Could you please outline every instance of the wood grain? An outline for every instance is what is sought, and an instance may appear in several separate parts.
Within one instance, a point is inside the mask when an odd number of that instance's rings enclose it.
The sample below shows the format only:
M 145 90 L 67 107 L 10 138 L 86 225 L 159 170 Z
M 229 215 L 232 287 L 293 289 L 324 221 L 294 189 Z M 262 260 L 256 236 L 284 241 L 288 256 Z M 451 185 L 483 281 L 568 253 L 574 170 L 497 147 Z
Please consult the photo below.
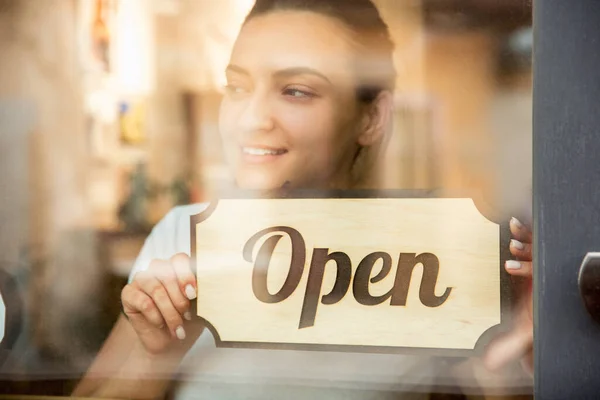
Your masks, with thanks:
M 277 199 L 226 199 L 218 201 L 204 215 L 192 216 L 196 242 L 192 244 L 198 279 L 198 315 L 207 321 L 221 346 L 322 348 L 364 351 L 391 351 L 409 349 L 473 350 L 482 333 L 501 323 L 499 225 L 485 218 L 469 198 L 281 198 Z M 357 299 L 354 289 L 357 269 L 364 257 L 374 252 L 390 254 L 391 269 L 383 279 L 376 279 L 384 264 L 381 259 L 374 263 L 367 289 L 370 296 L 383 296 L 394 287 L 397 273 L 407 275 L 405 270 L 397 269 L 399 258 L 432 253 L 440 262 L 434 294 L 440 299 L 447 289 L 450 295 L 438 306 L 427 306 L 419 294 L 424 267 L 416 264 L 411 277 L 405 305 L 392 305 L 389 298 L 377 305 L 363 305 Z M 299 282 L 289 297 L 270 304 L 259 300 L 253 286 L 254 263 L 263 244 L 274 236 L 281 235 L 275 246 L 266 275 L 267 291 L 273 296 L 281 288 L 290 270 L 291 239 L 287 234 L 276 230 L 259 238 L 251 250 L 251 262 L 244 258 L 243 250 L 249 239 L 266 228 L 280 226 L 291 228 L 300 234 L 305 243 L 303 271 Z M 332 260 L 326 264 L 319 294 L 306 290 L 314 248 L 346 253 L 351 262 L 352 280 L 345 295 L 333 304 L 323 304 L 322 297 L 330 293 L 335 284 L 338 269 Z M 317 299 L 313 325 L 298 327 L 306 296 Z

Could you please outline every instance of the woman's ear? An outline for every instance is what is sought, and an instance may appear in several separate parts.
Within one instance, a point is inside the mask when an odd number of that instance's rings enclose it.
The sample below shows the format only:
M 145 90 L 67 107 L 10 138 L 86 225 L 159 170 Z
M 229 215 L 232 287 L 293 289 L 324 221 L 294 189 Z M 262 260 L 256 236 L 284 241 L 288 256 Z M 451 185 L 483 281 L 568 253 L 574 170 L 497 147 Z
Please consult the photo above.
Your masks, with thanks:
M 357 140 L 360 146 L 370 146 L 379 141 L 385 133 L 392 119 L 393 105 L 393 94 L 389 91 L 385 90 L 380 92 L 373 102 L 367 106 L 364 114 L 362 128 Z

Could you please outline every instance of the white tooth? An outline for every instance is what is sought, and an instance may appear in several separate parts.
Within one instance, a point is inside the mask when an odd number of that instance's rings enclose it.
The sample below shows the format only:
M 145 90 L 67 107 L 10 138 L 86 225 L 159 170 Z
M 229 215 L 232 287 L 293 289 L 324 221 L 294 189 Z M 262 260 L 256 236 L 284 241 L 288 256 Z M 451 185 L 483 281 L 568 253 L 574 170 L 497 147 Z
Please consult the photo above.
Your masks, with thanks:
M 256 155 L 260 156 L 267 155 L 276 155 L 280 153 L 279 151 L 266 149 L 254 148 L 243 148 L 243 152 L 250 155 Z

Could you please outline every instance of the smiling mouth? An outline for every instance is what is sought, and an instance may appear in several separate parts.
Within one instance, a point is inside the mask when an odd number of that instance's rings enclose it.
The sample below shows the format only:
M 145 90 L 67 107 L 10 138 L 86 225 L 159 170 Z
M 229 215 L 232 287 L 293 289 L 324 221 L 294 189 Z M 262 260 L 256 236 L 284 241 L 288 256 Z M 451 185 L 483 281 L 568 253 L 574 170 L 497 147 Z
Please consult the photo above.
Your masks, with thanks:
M 249 147 L 242 147 L 242 153 L 247 155 L 254 156 L 276 156 L 281 155 L 287 153 L 287 149 L 271 149 L 267 148 Z

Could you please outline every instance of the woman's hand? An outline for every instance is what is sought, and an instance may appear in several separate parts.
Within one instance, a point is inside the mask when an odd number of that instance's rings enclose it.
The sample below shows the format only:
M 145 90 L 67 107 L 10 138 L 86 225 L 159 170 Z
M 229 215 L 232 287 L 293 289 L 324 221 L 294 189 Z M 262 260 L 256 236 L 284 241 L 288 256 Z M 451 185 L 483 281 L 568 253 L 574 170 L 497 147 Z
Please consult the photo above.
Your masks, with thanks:
M 179 345 L 193 343 L 202 331 L 197 325 L 190 323 L 194 317 L 190 305 L 190 301 L 196 298 L 196 279 L 190 268 L 190 258 L 185 254 L 181 253 L 172 257 L 169 261 L 159 260 L 153 260 L 147 270 L 136 274 L 131 284 L 126 285 L 122 291 L 121 298 L 124 312 L 129 320 L 144 348 L 151 354 L 157 355 L 165 353 Z
M 518 303 L 514 313 L 513 326 L 510 331 L 492 341 L 488 347 L 484 360 L 487 367 L 492 370 L 497 370 L 518 359 L 528 373 L 533 374 L 533 308 L 532 285 L 532 231 L 515 218 L 511 218 L 510 227 L 512 238 L 510 245 L 510 251 L 516 260 L 508 260 L 505 265 L 506 270 L 511 276 L 524 278 L 517 288 Z

